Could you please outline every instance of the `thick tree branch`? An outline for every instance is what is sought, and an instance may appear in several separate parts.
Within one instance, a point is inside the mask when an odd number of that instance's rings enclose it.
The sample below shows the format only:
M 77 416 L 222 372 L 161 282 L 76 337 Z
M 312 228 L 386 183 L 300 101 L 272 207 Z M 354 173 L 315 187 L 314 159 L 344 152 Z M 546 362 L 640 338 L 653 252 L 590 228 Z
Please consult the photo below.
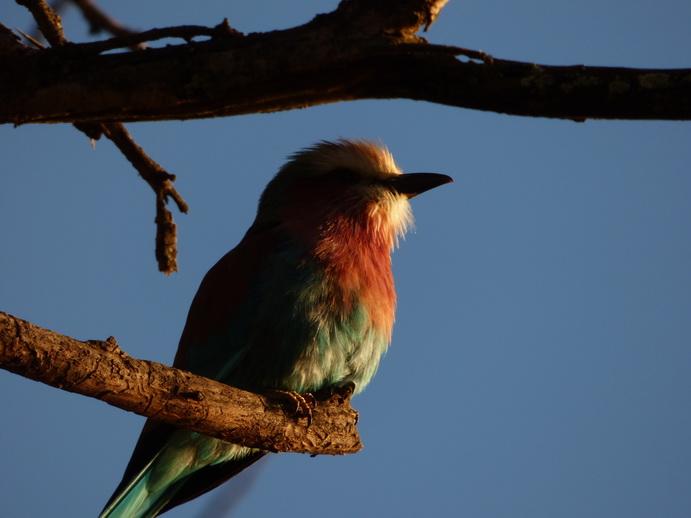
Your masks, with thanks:
M 445 2 L 430 0 L 393 0 L 361 1 L 342 2 L 337 10 L 294 29 L 242 36 L 212 36 L 211 40 L 142 51 L 97 56 L 92 48 L 68 44 L 62 48 L 34 52 L 29 56 L 7 56 L 7 73 L 0 78 L 0 96 L 13 102 L 0 104 L 0 123 L 25 123 L 156 120 L 202 118 L 284 110 L 347 100 L 382 98 L 404 98 L 517 115 L 584 120 L 590 118 L 691 120 L 691 69 L 660 70 L 577 66 L 564 67 L 488 59 L 480 62 L 456 57 L 468 54 L 461 49 L 428 44 L 414 34 L 431 21 Z
M 114 340 L 82 342 L 34 325 L 5 313 L 0 313 L 0 367 L 25 377 L 59 388 L 99 399 L 119 408 L 228 441 L 275 452 L 289 451 L 316 454 L 344 454 L 358 452 L 362 447 L 356 430 L 357 414 L 349 405 L 349 393 L 336 394 L 323 401 L 317 401 L 310 424 L 307 418 L 296 418 L 288 415 L 277 402 L 263 396 L 239 390 L 221 383 L 156 363 L 133 358 L 121 351 Z

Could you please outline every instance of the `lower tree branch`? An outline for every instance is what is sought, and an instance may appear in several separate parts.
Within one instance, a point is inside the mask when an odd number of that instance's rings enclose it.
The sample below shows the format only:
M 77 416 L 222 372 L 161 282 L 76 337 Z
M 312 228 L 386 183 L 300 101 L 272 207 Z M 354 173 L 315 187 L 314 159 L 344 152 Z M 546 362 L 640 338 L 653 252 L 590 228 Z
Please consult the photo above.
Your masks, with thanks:
M 218 382 L 156 363 L 132 358 L 121 350 L 113 339 L 82 342 L 34 325 L 5 313 L 0 313 L 0 367 L 25 377 L 65 390 L 96 398 L 122 409 L 231 442 L 274 452 L 298 452 L 314 454 L 345 454 L 358 452 L 362 448 L 356 428 L 357 414 L 349 405 L 349 392 L 337 394 L 316 402 L 310 423 L 307 417 L 294 418 L 274 399 L 240 390 Z

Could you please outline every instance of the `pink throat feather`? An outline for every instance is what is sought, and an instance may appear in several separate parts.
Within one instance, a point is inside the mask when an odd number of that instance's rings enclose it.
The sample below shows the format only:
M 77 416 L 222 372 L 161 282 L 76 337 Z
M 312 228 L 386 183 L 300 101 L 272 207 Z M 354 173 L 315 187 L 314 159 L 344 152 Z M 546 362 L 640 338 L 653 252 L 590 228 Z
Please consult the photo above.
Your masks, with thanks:
M 396 233 L 388 221 L 374 221 L 367 210 L 356 215 L 348 214 L 331 219 L 329 224 L 321 227 L 319 236 L 314 243 L 313 255 L 324 266 L 327 280 L 341 295 L 334 302 L 344 310 L 351 309 L 355 303 L 362 303 L 369 313 L 372 324 L 381 330 L 386 330 L 389 334 L 394 321 L 396 298 L 391 267 L 391 251 Z

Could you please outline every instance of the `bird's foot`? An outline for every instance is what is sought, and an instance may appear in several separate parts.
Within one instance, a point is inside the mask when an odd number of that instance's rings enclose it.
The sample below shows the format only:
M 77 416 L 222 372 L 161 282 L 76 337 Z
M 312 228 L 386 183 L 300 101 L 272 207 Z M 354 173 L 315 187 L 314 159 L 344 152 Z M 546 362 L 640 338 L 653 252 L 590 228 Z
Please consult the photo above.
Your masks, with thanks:
M 340 396 L 344 400 L 349 400 L 355 391 L 356 386 L 354 382 L 350 381 L 352 382 L 347 382 L 334 388 L 334 394 Z
M 310 393 L 300 394 L 294 391 L 273 390 L 269 392 L 270 396 L 283 402 L 291 406 L 291 415 L 295 417 L 308 417 L 308 424 L 311 424 L 312 418 L 312 412 L 316 405 L 316 398 Z
M 321 389 L 316 393 L 317 399 L 322 400 L 331 399 L 335 397 L 339 399 L 342 402 L 349 400 L 355 390 L 355 383 L 351 382 L 346 382 L 340 385 L 334 385 L 325 387 Z

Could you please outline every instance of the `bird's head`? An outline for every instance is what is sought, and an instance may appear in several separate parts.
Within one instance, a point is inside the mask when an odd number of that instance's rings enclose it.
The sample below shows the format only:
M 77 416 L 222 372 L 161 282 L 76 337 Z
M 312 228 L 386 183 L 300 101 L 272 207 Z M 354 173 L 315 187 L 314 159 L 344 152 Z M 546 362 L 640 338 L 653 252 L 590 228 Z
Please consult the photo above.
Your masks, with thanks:
M 390 153 L 383 145 L 367 140 L 349 140 L 341 139 L 337 141 L 323 141 L 293 154 L 267 186 L 261 197 L 255 225 L 287 224 L 298 232 L 324 232 L 338 225 L 353 229 L 358 228 L 386 236 L 391 246 L 412 223 L 412 217 L 408 200 L 418 194 L 453 180 L 449 176 L 432 173 L 419 173 L 403 174 Z

